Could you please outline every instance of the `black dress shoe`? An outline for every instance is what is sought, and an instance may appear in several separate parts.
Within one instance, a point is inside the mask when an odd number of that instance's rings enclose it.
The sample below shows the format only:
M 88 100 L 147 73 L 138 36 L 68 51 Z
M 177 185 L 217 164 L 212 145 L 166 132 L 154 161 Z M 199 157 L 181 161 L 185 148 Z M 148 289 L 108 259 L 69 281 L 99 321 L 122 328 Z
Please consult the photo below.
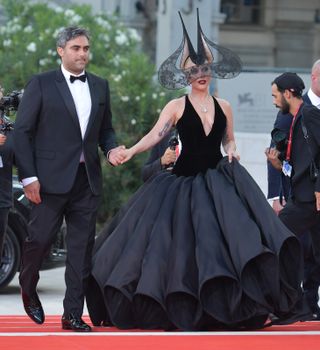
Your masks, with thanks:
M 31 297 L 30 297 L 25 293 L 22 290 L 22 299 L 25 311 L 30 318 L 32 320 L 36 323 L 38 324 L 42 324 L 44 322 L 45 318 L 44 312 L 40 301 L 37 293 L 36 293 Z
M 68 330 L 72 330 L 78 332 L 91 332 L 91 327 L 82 320 L 81 317 L 77 317 L 71 314 L 70 313 L 69 317 L 63 316 L 62 319 L 62 329 Z

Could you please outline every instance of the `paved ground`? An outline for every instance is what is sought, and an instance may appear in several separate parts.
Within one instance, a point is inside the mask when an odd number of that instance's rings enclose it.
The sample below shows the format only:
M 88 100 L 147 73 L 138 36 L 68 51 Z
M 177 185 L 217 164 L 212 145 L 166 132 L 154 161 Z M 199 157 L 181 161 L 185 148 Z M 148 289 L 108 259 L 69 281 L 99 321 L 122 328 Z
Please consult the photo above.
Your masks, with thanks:
M 64 284 L 64 267 L 45 271 L 41 271 L 38 293 L 42 302 L 45 313 L 49 315 L 62 315 L 63 309 L 62 305 L 64 294 L 65 285 Z M 18 282 L 18 275 L 16 275 L 12 282 L 4 289 L 0 291 L 0 315 L 21 315 L 25 314 L 20 295 L 20 290 Z M 84 314 L 87 314 L 86 309 Z

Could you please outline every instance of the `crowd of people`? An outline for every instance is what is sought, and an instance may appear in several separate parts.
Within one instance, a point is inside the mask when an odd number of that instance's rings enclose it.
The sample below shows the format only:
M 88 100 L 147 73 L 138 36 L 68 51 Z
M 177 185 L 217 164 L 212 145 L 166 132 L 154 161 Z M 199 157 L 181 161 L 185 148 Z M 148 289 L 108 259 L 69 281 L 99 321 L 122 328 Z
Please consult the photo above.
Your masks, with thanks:
M 320 281 L 320 174 L 320 59 L 312 67 L 310 91 L 303 96 L 304 82 L 296 73 L 283 73 L 270 84 L 274 105 L 280 109 L 274 128 L 284 133 L 285 149 L 280 150 L 275 138 L 266 153 L 269 164 L 269 196 L 273 201 L 273 210 L 257 185 L 239 161 L 233 129 L 232 109 L 228 101 L 209 94 L 211 78 L 233 78 L 241 72 L 241 61 L 235 53 L 210 41 L 202 31 L 198 14 L 197 23 L 198 47 L 195 51 L 180 14 L 183 31 L 182 45 L 159 68 L 159 82 L 168 89 L 190 88 L 188 93 L 167 103 L 150 132 L 133 146 L 118 145 L 113 127 L 108 82 L 86 70 L 90 54 L 90 37 L 86 28 L 66 27 L 57 36 L 57 49 L 62 65 L 55 70 L 34 75 L 27 84 L 18 109 L 13 138 L 15 161 L 25 194 L 32 206 L 28 228 L 28 236 L 24 244 L 19 279 L 23 304 L 27 315 L 39 325 L 45 321 L 45 314 L 37 290 L 40 268 L 57 230 L 65 218 L 67 227 L 64 311 L 61 321 L 62 329 L 88 333 L 93 328 L 82 319 L 85 300 L 93 326 L 115 326 L 121 328 L 201 330 L 232 329 L 259 329 L 267 325 L 319 319 L 318 292 Z M 109 165 L 120 166 L 139 153 L 152 149 L 150 157 L 142 169 L 143 184 L 96 238 L 96 219 L 102 191 L 102 176 L 98 145 Z M 8 187 L 0 189 L 0 248 L 3 240 L 11 198 L 12 153 L 4 153 L 11 135 L 0 135 L 0 182 Z M 219 51 L 219 59 L 212 54 Z M 9 194 L 6 198 L 1 190 Z

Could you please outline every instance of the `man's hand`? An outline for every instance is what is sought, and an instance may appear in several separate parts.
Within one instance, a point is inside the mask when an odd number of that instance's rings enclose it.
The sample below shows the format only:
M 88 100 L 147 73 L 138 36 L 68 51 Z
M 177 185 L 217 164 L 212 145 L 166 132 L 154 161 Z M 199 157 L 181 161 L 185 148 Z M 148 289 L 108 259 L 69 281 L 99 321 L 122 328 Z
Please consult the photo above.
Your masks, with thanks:
M 282 204 L 283 202 L 282 206 L 279 199 L 274 199 L 272 205 L 272 207 L 274 211 L 278 216 L 280 212 L 284 207 L 285 203 L 285 201 L 283 198 Z
M 161 164 L 163 167 L 167 167 L 168 166 L 176 161 L 176 155 L 175 150 L 170 149 L 170 147 L 168 147 L 165 152 L 160 159 Z
M 5 144 L 6 140 L 6 136 L 2 134 L 0 134 L 0 146 Z
M 133 153 L 132 148 L 127 149 L 123 150 L 123 158 L 121 164 L 123 164 L 130 160 L 134 155 L 134 151 Z
M 125 152 L 126 148 L 124 145 L 122 145 L 111 149 L 111 150 L 108 155 L 108 160 L 113 166 L 117 166 L 122 163 L 125 156 L 124 150 Z
M 33 182 L 24 187 L 24 191 L 25 195 L 29 201 L 30 200 L 33 203 L 37 204 L 41 203 L 40 190 L 40 182 L 37 180 Z
M 320 192 L 315 192 L 316 202 L 316 207 L 317 211 L 320 211 Z
M 279 151 L 274 148 L 269 147 L 271 148 L 266 148 L 265 153 L 266 156 L 268 160 L 274 168 L 280 171 L 282 170 L 282 163 L 279 159 L 278 157 L 280 153 Z

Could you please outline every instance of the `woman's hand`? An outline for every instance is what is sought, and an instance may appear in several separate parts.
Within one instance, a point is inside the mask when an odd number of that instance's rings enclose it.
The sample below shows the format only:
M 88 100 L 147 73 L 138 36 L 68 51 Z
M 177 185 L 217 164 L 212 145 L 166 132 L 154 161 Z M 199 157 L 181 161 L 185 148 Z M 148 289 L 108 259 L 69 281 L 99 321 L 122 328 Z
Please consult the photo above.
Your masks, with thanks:
M 114 166 L 118 166 L 116 165 L 122 164 L 122 162 L 124 155 L 125 147 L 126 146 L 122 145 L 109 150 L 111 151 L 108 154 L 108 161 Z
M 240 156 L 236 150 L 236 145 L 234 140 L 232 139 L 227 142 L 223 142 L 223 147 L 226 154 L 227 154 L 229 163 L 231 163 L 233 157 L 237 159 L 238 161 L 240 160 Z M 227 136 L 224 137 L 227 138 Z
M 227 152 L 228 159 L 229 163 L 231 163 L 233 158 L 233 157 L 237 159 L 238 161 L 240 160 L 240 156 L 237 152 L 236 149 L 230 148 Z
M 123 164 L 130 160 L 135 154 L 136 153 L 134 153 L 132 148 L 127 149 L 123 150 L 122 155 L 122 159 L 121 164 Z

